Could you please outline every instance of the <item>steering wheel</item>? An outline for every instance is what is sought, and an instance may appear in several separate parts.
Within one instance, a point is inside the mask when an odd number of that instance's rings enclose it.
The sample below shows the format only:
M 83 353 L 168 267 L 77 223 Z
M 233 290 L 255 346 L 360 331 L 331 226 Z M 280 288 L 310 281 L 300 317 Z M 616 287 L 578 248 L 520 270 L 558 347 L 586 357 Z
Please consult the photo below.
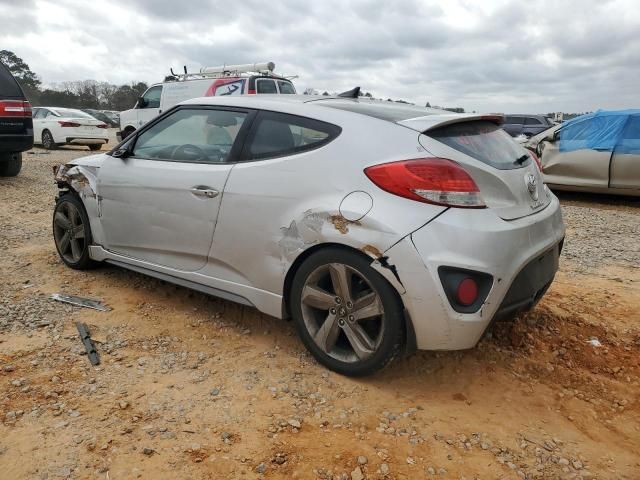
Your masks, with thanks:
M 207 156 L 205 152 L 199 147 L 195 145 L 191 144 L 185 144 L 176 147 L 173 151 L 171 155 L 172 158 L 178 160 L 206 160 Z

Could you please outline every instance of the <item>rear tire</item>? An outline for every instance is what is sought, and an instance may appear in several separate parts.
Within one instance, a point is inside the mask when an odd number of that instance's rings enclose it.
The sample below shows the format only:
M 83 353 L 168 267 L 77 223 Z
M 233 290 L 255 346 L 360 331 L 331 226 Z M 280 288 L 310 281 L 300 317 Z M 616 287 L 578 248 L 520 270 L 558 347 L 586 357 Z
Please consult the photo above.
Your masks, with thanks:
M 307 348 L 322 365 L 338 373 L 349 376 L 362 376 L 371 374 L 383 368 L 401 353 L 404 336 L 404 322 L 403 305 L 397 293 L 384 277 L 370 266 L 371 260 L 355 253 L 338 247 L 328 247 L 311 254 L 300 266 L 293 279 L 290 298 L 291 313 L 300 337 Z
M 54 209 L 52 226 L 55 246 L 60 257 L 65 264 L 72 269 L 83 270 L 93 268 L 99 264 L 89 257 L 89 247 L 92 243 L 92 235 L 89 220 L 84 206 L 79 198 L 70 192 L 58 198 Z
M 93 145 L 88 145 L 89 149 L 92 151 L 98 151 L 102 149 L 102 144 L 91 144 Z
M 22 154 L 19 152 L 15 152 L 17 153 L 0 154 L 0 176 L 10 177 L 17 176 L 21 170 L 22 164 Z
M 48 130 L 44 130 L 42 134 L 42 147 L 48 150 L 52 150 L 56 149 L 58 145 L 56 144 L 50 131 Z

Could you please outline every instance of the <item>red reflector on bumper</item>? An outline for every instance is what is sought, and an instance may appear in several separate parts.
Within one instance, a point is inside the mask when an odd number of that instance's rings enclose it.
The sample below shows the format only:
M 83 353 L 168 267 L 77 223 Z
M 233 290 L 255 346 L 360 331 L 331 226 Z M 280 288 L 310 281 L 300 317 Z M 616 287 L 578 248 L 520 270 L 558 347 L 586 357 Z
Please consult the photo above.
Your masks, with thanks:
M 476 282 L 471 278 L 468 277 L 462 280 L 458 286 L 456 294 L 457 299 L 460 304 L 466 306 L 472 305 L 478 297 L 478 286 Z

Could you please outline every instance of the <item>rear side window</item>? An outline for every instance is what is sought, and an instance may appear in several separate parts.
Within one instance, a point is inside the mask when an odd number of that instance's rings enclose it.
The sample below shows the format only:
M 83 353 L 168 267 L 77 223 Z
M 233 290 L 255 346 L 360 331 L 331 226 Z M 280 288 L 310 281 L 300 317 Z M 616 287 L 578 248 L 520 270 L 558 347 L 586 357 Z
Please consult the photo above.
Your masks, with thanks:
M 640 154 L 640 115 L 630 117 L 622 137 L 621 144 L 616 147 L 616 152 L 636 155 Z
M 518 116 L 506 116 L 505 119 L 505 123 L 508 124 L 523 124 L 524 120 L 524 117 Z
M 256 92 L 259 94 L 275 94 L 277 93 L 275 81 L 270 79 L 258 79 L 256 82 Z
M 503 170 L 514 169 L 527 165 L 531 160 L 521 162 L 515 161 L 524 155 L 528 155 L 524 148 L 519 145 L 499 126 L 494 123 L 486 121 L 471 121 L 445 126 L 424 133 L 454 149 L 459 151 L 495 168 Z
M 294 154 L 318 148 L 328 143 L 338 136 L 341 131 L 340 127 L 324 122 L 303 117 L 273 112 L 261 112 L 256 121 L 257 123 L 250 136 L 244 158 L 250 160 L 270 158 Z
M 286 81 L 279 80 L 277 83 L 278 83 L 278 87 L 280 92 L 280 94 L 296 94 L 295 90 L 293 86 L 290 82 Z
M 542 123 L 539 119 L 532 117 L 527 117 L 525 120 L 525 125 L 542 125 Z
M 17 82 L 9 71 L 4 65 L 0 63 L 0 96 L 5 97 L 17 97 L 21 98 L 24 96 L 21 88 Z

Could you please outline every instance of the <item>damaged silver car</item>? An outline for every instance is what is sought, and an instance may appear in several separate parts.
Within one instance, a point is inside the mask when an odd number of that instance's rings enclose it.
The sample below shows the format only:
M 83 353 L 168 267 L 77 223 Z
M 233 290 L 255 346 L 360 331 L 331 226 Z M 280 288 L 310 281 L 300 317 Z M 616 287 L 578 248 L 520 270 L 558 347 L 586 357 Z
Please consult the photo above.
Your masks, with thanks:
M 380 369 L 404 351 L 468 349 L 474 346 L 492 320 L 511 317 L 537 303 L 554 279 L 565 231 L 557 198 L 544 186 L 536 160 L 500 128 L 501 117 L 451 114 L 436 110 L 356 98 L 293 96 L 213 97 L 185 101 L 149 123 L 110 152 L 78 159 L 55 170 L 59 193 L 53 217 L 54 243 L 64 263 L 79 270 L 106 262 L 250 306 L 275 317 L 292 318 L 305 345 L 321 364 L 347 375 L 365 375 Z

